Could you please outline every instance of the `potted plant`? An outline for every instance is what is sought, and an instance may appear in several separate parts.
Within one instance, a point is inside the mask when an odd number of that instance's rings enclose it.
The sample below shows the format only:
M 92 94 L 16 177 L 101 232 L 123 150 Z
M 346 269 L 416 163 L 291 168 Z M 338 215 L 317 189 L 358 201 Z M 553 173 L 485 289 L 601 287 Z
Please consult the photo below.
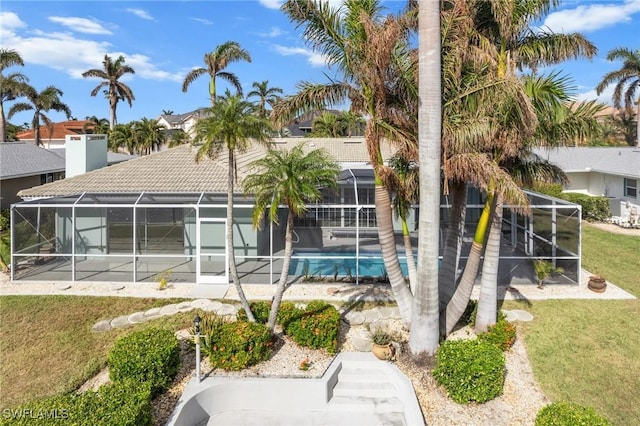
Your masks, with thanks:
M 375 356 L 379 359 L 384 360 L 391 360 L 395 352 L 392 343 L 392 336 L 387 332 L 381 329 L 376 329 L 372 335 L 372 351 Z
M 538 280 L 538 288 L 543 289 L 543 281 L 549 277 L 554 274 L 558 274 L 563 272 L 563 267 L 554 267 L 553 263 L 550 261 L 539 259 L 535 259 L 533 262 L 533 266 L 535 274 Z

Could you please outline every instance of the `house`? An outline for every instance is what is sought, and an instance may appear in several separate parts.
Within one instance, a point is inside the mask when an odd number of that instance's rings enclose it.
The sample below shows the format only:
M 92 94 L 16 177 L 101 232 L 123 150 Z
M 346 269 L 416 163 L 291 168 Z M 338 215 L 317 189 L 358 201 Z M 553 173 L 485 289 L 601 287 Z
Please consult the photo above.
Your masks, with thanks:
M 628 217 L 634 208 L 636 212 L 640 211 L 640 198 L 639 194 L 640 174 L 640 148 L 636 147 L 561 147 L 549 149 L 539 148 L 534 151 L 536 154 L 561 168 L 568 175 L 569 183 L 563 188 L 567 192 L 575 192 L 593 196 L 604 196 L 609 198 L 612 215 L 620 217 Z
M 51 149 L 64 147 L 66 135 L 77 135 L 90 133 L 95 125 L 92 121 L 82 120 L 70 120 L 57 123 L 53 123 L 51 127 L 44 125 L 40 125 L 40 139 L 45 148 Z M 31 129 L 18 133 L 16 136 L 19 141 L 35 143 L 35 131 Z
M 237 156 L 237 179 L 234 207 L 234 247 L 226 247 L 227 155 L 195 161 L 196 146 L 184 145 L 45 185 L 23 190 L 19 194 L 25 201 L 12 207 L 13 232 L 26 236 L 16 241 L 12 255 L 12 279 L 79 281 L 84 280 L 149 282 L 170 270 L 174 282 L 193 282 L 204 285 L 229 283 L 229 254 L 233 252 L 242 283 L 273 283 L 277 281 L 283 261 L 286 209 L 281 207 L 279 225 L 265 221 L 258 229 L 252 224 L 253 202 L 251 195 L 242 193 L 241 181 L 250 172 L 249 163 L 265 155 L 265 147 L 254 146 Z M 302 143 L 305 150 L 324 148 L 339 162 L 341 169 L 337 191 L 324 189 L 322 201 L 308 206 L 306 214 L 295 221 L 294 254 L 289 271 L 292 277 L 337 276 L 359 280 L 386 276 L 380 250 L 375 202 L 375 183 L 364 138 L 281 138 L 274 140 L 273 147 L 288 149 Z M 548 236 L 555 231 L 552 215 L 558 210 L 567 216 L 559 232 L 580 233 L 580 207 L 562 201 L 539 198 L 544 206 L 540 214 L 523 218 L 505 215 L 504 250 L 501 276 L 510 283 L 521 280 L 534 282 L 529 256 L 558 257 L 568 282 L 579 281 L 579 238 L 559 240 Z M 395 220 L 396 242 L 402 263 L 404 256 L 401 222 Z M 408 219 L 411 241 L 416 244 L 416 208 Z M 394 153 L 390 144 L 382 144 L 382 156 L 387 161 Z M 472 229 L 462 250 L 465 257 L 470 250 Z M 469 210 L 482 210 L 482 203 L 468 205 Z M 544 239 L 535 233 L 539 228 L 545 230 Z M 442 205 L 445 218 L 448 205 Z
M 166 128 L 168 137 L 170 138 L 173 132 L 181 130 L 192 137 L 193 129 L 198 119 L 205 116 L 207 112 L 207 108 L 201 108 L 182 114 L 163 114 L 158 117 L 157 121 L 158 125 Z

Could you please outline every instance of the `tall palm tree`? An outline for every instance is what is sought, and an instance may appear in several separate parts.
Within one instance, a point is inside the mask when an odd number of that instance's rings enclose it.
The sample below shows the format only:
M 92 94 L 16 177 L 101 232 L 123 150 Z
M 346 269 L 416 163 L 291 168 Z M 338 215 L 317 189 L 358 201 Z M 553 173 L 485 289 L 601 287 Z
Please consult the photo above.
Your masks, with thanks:
M 99 118 L 95 116 L 86 116 L 87 123 L 83 126 L 83 130 L 85 133 L 102 134 L 108 134 L 110 129 L 110 124 L 108 119 L 104 118 Z
M 11 73 L 5 76 L 4 73 L 5 69 L 15 66 L 24 66 L 23 60 L 20 54 L 16 51 L 12 49 L 0 49 L 0 142 L 5 142 L 7 139 L 7 133 L 4 109 L 4 102 L 12 100 L 23 93 L 25 88 L 25 84 L 28 83 L 28 78 L 21 73 Z
M 355 133 L 359 133 L 364 125 L 365 121 L 361 116 L 351 111 L 343 111 L 340 117 L 342 122 L 346 125 L 347 133 L 347 137 L 352 137 Z
M 118 152 L 120 148 L 126 148 L 129 154 L 132 155 L 136 153 L 137 146 L 136 135 L 134 128 L 135 122 L 129 122 L 131 123 L 120 124 L 116 125 L 109 133 L 108 143 L 109 151 Z
M 255 196 L 255 205 L 253 213 L 253 226 L 260 228 L 263 223 L 263 219 L 266 214 L 269 221 L 278 224 L 279 220 L 279 207 L 284 204 L 288 210 L 285 237 L 285 245 L 283 265 L 279 281 L 274 295 L 267 326 L 273 331 L 283 295 L 287 287 L 289 268 L 292 252 L 292 239 L 295 217 L 303 216 L 307 209 L 307 203 L 317 201 L 322 198 L 321 188 L 336 188 L 339 166 L 324 149 L 318 149 L 305 153 L 303 144 L 299 144 L 289 151 L 275 149 L 271 149 L 267 156 L 256 161 L 251 164 L 253 172 L 243 180 L 244 193 Z
M 143 118 L 139 121 L 135 122 L 133 129 L 136 135 L 136 140 L 138 152 L 141 154 L 148 154 L 154 151 L 158 151 L 162 145 L 166 142 L 166 129 L 153 119 Z
M 607 73 L 603 78 L 602 82 L 596 88 L 598 94 L 602 93 L 605 88 L 612 83 L 617 82 L 613 95 L 614 105 L 621 110 L 622 104 L 629 111 L 633 109 L 633 105 L 636 104 L 636 146 L 640 148 L 640 49 L 631 50 L 623 47 L 612 49 L 608 54 L 606 59 L 610 61 L 619 60 L 624 60 L 622 67 L 618 70 Z
M 238 94 L 242 96 L 242 87 L 236 75 L 230 72 L 224 71 L 230 63 L 241 61 L 251 62 L 250 54 L 235 41 L 229 41 L 217 46 L 215 50 L 204 55 L 204 61 L 206 68 L 201 67 L 191 70 L 185 77 L 182 87 L 182 92 L 187 92 L 189 85 L 198 78 L 203 75 L 208 74 L 210 78 L 209 85 L 209 93 L 212 105 L 216 103 L 216 78 L 221 78 L 234 86 Z
M 259 114 L 263 117 L 267 117 L 266 105 L 268 104 L 272 108 L 280 98 L 278 95 L 283 93 L 282 89 L 278 87 L 269 87 L 267 79 L 261 82 L 253 82 L 251 87 L 255 88 L 247 94 L 247 98 L 256 97 L 258 98 L 258 108 Z
M 346 128 L 346 124 L 342 121 L 340 116 L 330 112 L 325 112 L 313 119 L 312 126 L 312 135 L 316 137 L 323 137 L 336 138 L 344 135 Z
M 126 74 L 135 74 L 135 70 L 130 66 L 125 64 L 125 58 L 121 55 L 114 61 L 109 55 L 105 55 L 102 69 L 91 69 L 81 74 L 85 78 L 100 78 L 104 80 L 92 90 L 91 96 L 96 96 L 101 89 L 105 88 L 103 92 L 108 100 L 110 109 L 110 129 L 113 129 L 117 122 L 117 114 L 116 116 L 117 103 L 121 100 L 126 100 L 130 107 L 135 97 L 130 87 L 119 80 Z
M 324 84 L 315 84 L 304 81 L 298 84 L 299 93 L 282 99 L 275 107 L 274 116 L 278 122 L 285 123 L 302 114 L 317 109 L 325 109 L 350 100 L 352 111 L 369 117 L 365 127 L 365 140 L 374 171 L 376 216 L 382 256 L 395 298 L 398 304 L 403 322 L 408 326 L 411 321 L 411 310 L 412 296 L 400 269 L 393 230 L 390 194 L 384 183 L 385 168 L 380 148 L 384 138 L 393 141 L 403 141 L 408 137 L 393 124 L 394 118 L 392 100 L 394 84 L 415 85 L 415 80 L 397 76 L 410 55 L 408 36 L 409 32 L 404 21 L 391 14 L 385 16 L 378 0 L 357 0 L 347 1 L 337 9 L 322 1 L 301 1 L 289 0 L 284 3 L 281 9 L 299 28 L 303 28 L 303 37 L 310 46 L 319 51 L 339 74 L 340 78 Z
M 273 130 L 269 120 L 255 114 L 255 108 L 253 104 L 244 100 L 241 95 L 231 95 L 228 90 L 224 96 L 220 97 L 217 101 L 209 110 L 209 114 L 197 122 L 195 128 L 195 135 L 193 143 L 198 146 L 196 160 L 200 160 L 204 157 L 217 158 L 222 151 L 227 150 L 228 177 L 226 239 L 226 246 L 230 251 L 229 266 L 232 279 L 248 318 L 253 321 L 253 316 L 239 280 L 235 259 L 233 231 L 233 210 L 234 184 L 237 178 L 236 167 L 236 154 L 245 152 L 253 142 L 267 145 L 270 141 L 270 134 Z
M 11 118 L 15 113 L 25 111 L 34 110 L 34 115 L 32 121 L 32 128 L 34 131 L 34 138 L 37 146 L 41 145 L 40 126 L 43 122 L 49 129 L 50 136 L 53 128 L 53 123 L 45 113 L 50 111 L 63 112 L 69 120 L 71 116 L 71 111 L 68 105 L 62 102 L 61 97 L 64 93 L 54 86 L 48 86 L 40 92 L 28 85 L 24 90 L 24 96 L 29 102 L 20 102 L 12 105 L 7 116 Z

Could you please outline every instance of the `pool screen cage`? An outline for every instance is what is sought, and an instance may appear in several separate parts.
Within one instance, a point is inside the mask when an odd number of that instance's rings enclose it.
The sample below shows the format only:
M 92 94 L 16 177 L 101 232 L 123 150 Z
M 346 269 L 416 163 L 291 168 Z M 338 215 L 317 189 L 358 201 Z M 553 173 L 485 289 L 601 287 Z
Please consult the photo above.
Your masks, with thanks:
M 96 281 L 119 282 L 154 282 L 164 275 L 170 282 L 229 283 L 228 263 L 231 252 L 225 245 L 226 219 L 226 194 L 191 193 L 143 193 L 105 194 L 92 193 L 27 201 L 13 205 L 11 211 L 11 275 L 13 280 Z M 294 251 L 289 271 L 292 282 L 384 282 L 386 274 L 378 240 L 373 187 L 357 186 L 355 178 L 336 192 L 325 191 L 323 202 L 309 205 L 305 216 L 296 219 L 293 238 Z M 530 193 L 531 213 L 526 216 L 513 213 L 505 206 L 503 224 L 499 279 L 499 284 L 536 283 L 531 261 L 535 259 L 548 260 L 564 271 L 552 279 L 559 283 L 580 283 L 581 211 L 580 206 L 536 193 Z M 234 203 L 234 253 L 241 283 L 277 283 L 282 267 L 287 209 L 280 208 L 280 226 L 266 221 L 257 229 L 252 224 L 253 200 L 238 196 Z M 472 196 L 470 190 L 460 267 L 464 267 L 479 214 L 483 207 L 481 195 Z M 394 224 L 399 261 L 406 277 L 407 273 L 401 222 L 395 218 Z M 442 255 L 450 205 L 444 197 L 441 209 L 440 251 Z M 413 250 L 417 249 L 417 222 L 418 208 L 414 208 L 407 219 Z

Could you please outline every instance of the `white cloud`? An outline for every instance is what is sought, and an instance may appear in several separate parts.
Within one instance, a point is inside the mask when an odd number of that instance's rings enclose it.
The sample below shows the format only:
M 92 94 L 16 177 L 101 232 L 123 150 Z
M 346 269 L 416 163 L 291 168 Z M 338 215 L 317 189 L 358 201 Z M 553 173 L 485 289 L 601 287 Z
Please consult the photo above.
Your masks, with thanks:
M 576 101 L 590 101 L 595 99 L 601 102 L 609 105 L 613 104 L 613 93 L 615 89 L 615 83 L 605 88 L 605 89 L 599 96 L 594 88 L 576 95 Z
M 268 32 L 258 34 L 262 37 L 274 38 L 277 37 L 286 33 L 286 32 L 277 27 L 272 27 L 270 31 Z
M 640 12 L 640 0 L 627 0 L 624 2 L 614 2 L 614 3 L 582 5 L 572 9 L 565 9 L 549 14 L 543 24 L 543 27 L 547 27 L 553 31 L 562 33 L 575 32 L 585 32 L 594 31 L 614 25 L 618 23 L 627 22 L 631 20 L 631 15 Z
M 26 27 L 26 25 L 18 16 L 18 15 L 12 12 L 0 12 L 0 27 L 7 30 L 17 29 Z
M 134 8 L 127 8 L 126 11 L 139 17 L 146 20 L 154 20 L 154 18 L 146 11 L 142 9 Z
M 321 67 L 327 65 L 327 61 L 321 54 L 317 53 L 305 48 L 291 47 L 284 46 L 280 45 L 274 45 L 273 47 L 276 52 L 284 56 L 288 56 L 297 55 L 306 56 L 308 63 L 315 67 Z
M 48 18 L 51 21 L 62 25 L 75 32 L 90 34 L 99 34 L 110 35 L 113 33 L 105 28 L 98 22 L 86 18 L 76 17 L 65 17 L 53 16 Z
M 197 22 L 199 22 L 205 25 L 213 25 L 213 22 L 205 18 L 199 18 L 193 17 L 191 19 Z
M 259 0 L 260 4 L 261 4 L 265 7 L 271 9 L 279 9 L 284 2 L 283 0 Z

